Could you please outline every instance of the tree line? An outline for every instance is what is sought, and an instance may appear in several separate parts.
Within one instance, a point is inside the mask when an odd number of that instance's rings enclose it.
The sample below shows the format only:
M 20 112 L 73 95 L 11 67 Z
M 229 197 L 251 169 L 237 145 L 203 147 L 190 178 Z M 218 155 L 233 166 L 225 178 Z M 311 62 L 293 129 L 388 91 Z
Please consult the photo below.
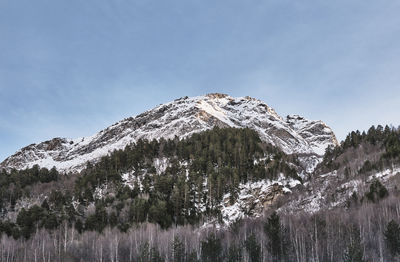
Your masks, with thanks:
M 157 140 L 150 141 L 141 140 L 102 158 L 97 164 L 88 163 L 87 168 L 78 175 L 73 176 L 72 187 L 64 186 L 65 182 L 60 180 L 60 175 L 54 168 L 49 171 L 35 167 L 21 171 L 5 172 L 4 188 L 15 195 L 14 187 L 18 187 L 25 191 L 24 196 L 30 197 L 29 186 L 52 182 L 61 184 L 62 190 L 53 190 L 39 203 L 20 210 L 15 221 L 4 219 L 5 232 L 15 238 L 23 237 L 28 238 L 38 229 L 52 230 L 65 221 L 70 225 L 74 224 L 78 232 L 87 231 L 101 232 L 108 226 L 124 231 L 135 225 L 145 222 L 156 223 L 163 228 L 188 224 L 194 225 L 213 218 L 222 221 L 220 206 L 224 195 L 229 193 L 231 204 L 237 200 L 240 183 L 252 182 L 269 179 L 276 179 L 280 173 L 301 180 L 297 175 L 298 171 L 293 166 L 299 165 L 295 156 L 288 156 L 275 147 L 262 142 L 256 132 L 250 129 L 217 128 L 191 136 L 187 139 Z M 165 170 L 157 171 L 156 159 L 168 159 L 169 165 Z M 134 181 L 129 187 L 121 176 L 128 172 L 133 173 Z M 12 211 L 13 205 L 4 196 L 5 206 Z M 107 191 L 102 196 L 97 195 L 98 189 L 107 187 Z M 16 197 L 14 201 L 21 197 Z
M 372 203 L 343 212 L 343 210 L 327 210 L 312 214 L 301 213 L 291 214 L 267 213 L 264 217 L 253 220 L 240 220 L 228 227 L 217 229 L 211 226 L 201 230 L 189 225 L 172 227 L 165 229 L 150 223 L 143 223 L 124 232 L 108 227 L 101 233 L 90 231 L 79 233 L 74 226 L 70 227 L 64 222 L 51 232 L 47 230 L 39 230 L 29 239 L 22 238 L 17 240 L 6 236 L 0 237 L 0 261 L 117 261 L 124 262 L 141 261 L 145 262 L 156 261 L 193 262 L 247 261 L 251 262 L 268 261 L 282 262 L 287 261 L 340 261 L 349 262 L 398 261 L 400 257 L 400 247 L 399 204 L 396 198 L 389 198 L 379 203 Z

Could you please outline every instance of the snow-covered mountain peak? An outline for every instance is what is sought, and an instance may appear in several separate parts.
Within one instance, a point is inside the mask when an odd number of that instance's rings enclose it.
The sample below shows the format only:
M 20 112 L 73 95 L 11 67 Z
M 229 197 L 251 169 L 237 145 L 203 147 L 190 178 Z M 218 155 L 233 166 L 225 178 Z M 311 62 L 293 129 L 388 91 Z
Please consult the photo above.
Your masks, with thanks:
M 331 128 L 326 125 L 323 121 L 316 121 L 308 120 L 301 116 L 297 115 L 287 115 L 286 121 L 292 129 L 294 129 L 299 135 L 303 137 L 318 155 L 324 155 L 326 148 L 330 145 L 337 145 L 339 144 Z
M 241 97 L 235 98 L 225 94 L 213 93 L 202 96 L 194 97 L 183 97 L 156 107 L 134 117 L 130 117 L 122 120 L 89 137 L 73 139 L 58 138 L 25 147 L 1 163 L 0 167 L 23 169 L 37 164 L 42 167 L 50 168 L 54 166 L 61 171 L 80 171 L 88 161 L 95 161 L 117 149 L 122 149 L 126 146 L 140 139 L 157 139 L 161 138 L 170 139 L 175 137 L 184 138 L 196 133 L 210 129 L 216 126 L 221 127 L 251 128 L 258 132 L 261 139 L 278 147 L 288 154 L 294 153 L 319 158 L 323 155 L 326 147 L 330 145 L 338 145 L 335 136 L 331 129 L 320 121 L 311 121 L 299 116 L 289 116 L 285 120 L 270 107 L 260 100 L 249 97 Z

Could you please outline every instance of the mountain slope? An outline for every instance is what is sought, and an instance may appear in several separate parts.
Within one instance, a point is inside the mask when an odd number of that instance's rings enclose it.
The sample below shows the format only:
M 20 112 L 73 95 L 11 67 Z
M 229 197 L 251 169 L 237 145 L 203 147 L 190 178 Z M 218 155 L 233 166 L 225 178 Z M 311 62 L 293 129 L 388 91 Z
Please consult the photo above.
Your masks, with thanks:
M 347 208 L 351 205 L 357 205 L 363 202 L 376 202 L 387 196 L 385 192 L 387 188 L 391 192 L 398 192 L 398 187 L 400 179 L 400 129 L 378 126 L 376 129 L 373 125 L 367 132 L 351 132 L 341 144 L 340 146 L 327 151 L 323 160 L 314 171 L 311 178 L 306 181 L 302 186 L 298 188 L 296 193 L 287 197 L 280 211 L 301 212 L 317 212 L 323 210 L 341 207 Z M 379 191 L 382 184 L 385 188 L 383 191 Z
M 321 157 L 328 146 L 338 144 L 334 132 L 321 121 L 310 121 L 298 116 L 290 116 L 286 119 L 282 118 L 270 107 L 261 101 L 250 97 L 235 98 L 222 94 L 207 94 L 209 95 L 190 98 L 184 97 L 156 107 L 137 116 L 124 119 L 90 137 L 74 139 L 57 138 L 37 144 L 33 144 L 22 149 L 2 162 L 0 168 L 11 168 L 22 169 L 36 165 L 49 168 L 55 166 L 59 171 L 66 172 L 81 171 L 88 161 L 96 161 L 101 157 L 108 154 L 117 149 L 123 149 L 125 146 L 144 138 L 149 140 L 163 138 L 168 139 L 177 136 L 181 138 L 203 131 L 208 130 L 216 126 L 220 127 L 251 128 L 258 132 L 262 140 L 278 147 L 286 153 L 304 155 L 303 162 L 311 171 Z

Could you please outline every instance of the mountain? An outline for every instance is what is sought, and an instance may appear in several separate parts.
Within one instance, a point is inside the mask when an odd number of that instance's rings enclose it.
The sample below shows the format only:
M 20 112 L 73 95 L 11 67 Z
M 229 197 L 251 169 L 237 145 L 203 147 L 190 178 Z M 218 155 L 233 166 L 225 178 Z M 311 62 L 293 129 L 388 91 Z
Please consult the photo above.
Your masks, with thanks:
M 206 254 L 209 246 L 229 245 L 220 252 L 227 255 L 222 261 L 243 261 L 242 255 L 252 261 L 260 261 L 262 253 L 266 261 L 307 261 L 311 260 L 328 261 L 342 261 L 356 245 L 358 260 L 365 249 L 365 256 L 375 261 L 391 261 L 400 248 L 398 240 L 400 229 L 398 225 L 400 188 L 400 128 L 389 126 L 373 126 L 367 131 L 352 131 L 339 146 L 331 129 L 320 121 L 311 121 L 297 115 L 282 118 L 271 108 L 259 100 L 247 97 L 235 98 L 220 94 L 211 94 L 192 98 L 185 97 L 157 107 L 135 117 L 125 119 L 101 131 L 93 136 L 74 140 L 59 138 L 26 147 L 4 161 L 0 170 L 0 246 L 10 246 L 23 251 L 16 261 L 26 261 L 25 253 L 36 256 L 38 250 L 49 250 L 48 258 L 62 255 L 75 261 L 83 257 L 88 261 L 95 261 L 99 254 L 114 254 L 127 258 L 128 248 L 135 259 L 146 257 L 151 243 L 153 254 L 159 246 L 175 248 L 161 252 L 167 260 L 178 251 L 185 256 L 193 256 L 193 261 L 211 261 Z M 185 253 L 176 236 L 198 249 Z M 279 243 L 278 250 L 272 250 L 270 242 Z M 64 244 L 55 246 L 54 238 Z
M 2 162 L 0 168 L 7 168 L 24 169 L 37 165 L 48 168 L 56 167 L 60 172 L 70 172 L 82 170 L 88 161 L 93 162 L 117 149 L 123 149 L 128 145 L 140 139 L 150 140 L 163 138 L 168 139 L 176 137 L 183 138 L 196 133 L 218 127 L 250 128 L 256 130 L 263 141 L 276 146 L 288 154 L 298 154 L 305 167 L 311 172 L 321 158 L 328 146 L 334 146 L 339 145 L 332 130 L 321 121 L 311 121 L 297 115 L 289 116 L 285 119 L 280 116 L 270 107 L 260 100 L 248 97 L 234 98 L 224 94 L 213 93 L 204 96 L 192 97 L 184 97 L 165 104 L 160 105 L 135 117 L 130 117 L 118 122 L 91 136 L 76 139 L 56 138 L 37 144 L 33 144 L 23 148 Z

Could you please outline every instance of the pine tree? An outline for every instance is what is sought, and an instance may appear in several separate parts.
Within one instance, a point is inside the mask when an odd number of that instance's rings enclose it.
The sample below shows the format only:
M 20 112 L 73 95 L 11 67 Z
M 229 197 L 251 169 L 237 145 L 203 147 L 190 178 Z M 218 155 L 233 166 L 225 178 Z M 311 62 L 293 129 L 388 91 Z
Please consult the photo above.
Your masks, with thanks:
M 247 252 L 249 256 L 250 262 L 257 262 L 261 261 L 261 247 L 256 238 L 253 232 L 246 240 L 244 244 Z
M 362 258 L 364 257 L 362 245 L 361 243 L 360 232 L 356 226 L 354 226 L 351 231 L 351 238 L 350 243 L 347 248 L 345 252 L 344 251 L 343 260 L 345 262 L 364 262 L 366 261 Z
M 376 179 L 371 183 L 369 191 L 365 194 L 368 200 L 375 202 L 388 196 L 389 195 L 388 191 L 384 185 L 378 180 Z
M 267 221 L 264 226 L 265 233 L 266 233 L 269 239 L 268 245 L 268 249 L 270 253 L 271 253 L 275 260 L 280 260 L 285 254 L 286 249 L 285 248 L 286 244 L 285 243 L 284 234 L 285 228 L 281 225 L 280 221 L 280 217 L 278 216 L 276 212 L 274 212 L 267 220 Z
M 172 244 L 172 261 L 175 262 L 184 262 L 185 260 L 185 248 L 182 242 L 179 238 L 180 237 L 175 236 L 175 237 Z
M 146 242 L 139 247 L 139 251 L 138 258 L 137 257 L 138 262 L 150 262 L 150 253 L 149 246 L 148 242 Z
M 205 240 L 201 242 L 201 260 L 204 262 L 218 262 L 223 261 L 223 256 L 222 249 L 221 240 L 214 235 L 215 234 L 210 234 Z
M 150 262 L 163 262 L 164 260 L 161 256 L 157 248 L 156 247 L 152 247 L 150 251 Z
M 196 252 L 194 251 L 193 251 L 188 255 L 187 262 L 198 262 L 199 260 Z
M 400 228 L 399 224 L 395 221 L 391 220 L 387 225 L 385 232 L 384 231 L 385 241 L 386 245 L 389 251 L 392 256 L 400 255 Z
M 235 245 L 231 245 L 228 250 L 227 255 L 227 261 L 230 262 L 241 262 L 242 260 L 242 249 L 239 247 Z
M 179 222 L 179 218 L 181 215 L 181 213 L 183 205 L 183 200 L 181 194 L 182 190 L 178 187 L 184 184 L 180 183 L 174 186 L 171 197 L 171 201 L 173 206 L 173 211 L 175 224 L 178 224 Z

